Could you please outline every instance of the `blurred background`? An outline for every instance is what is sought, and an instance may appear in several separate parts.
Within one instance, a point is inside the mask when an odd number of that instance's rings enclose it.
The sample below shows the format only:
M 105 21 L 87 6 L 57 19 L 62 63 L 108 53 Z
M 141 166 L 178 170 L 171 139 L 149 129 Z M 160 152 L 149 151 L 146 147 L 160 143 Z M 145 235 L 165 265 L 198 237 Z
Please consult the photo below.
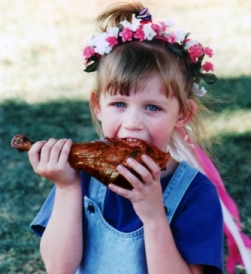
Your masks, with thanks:
M 2 168 L 0 178 L 0 273 L 45 273 L 39 254 L 39 239 L 29 229 L 29 225 L 51 188 L 51 183 L 33 174 L 25 154 L 20 154 L 10 148 L 11 138 L 17 133 L 22 132 L 29 135 L 35 140 L 46 139 L 52 136 L 56 138 L 71 138 L 75 141 L 86 141 L 98 138 L 91 124 L 88 103 L 89 92 L 95 87 L 95 74 L 84 73 L 82 50 L 88 41 L 96 32 L 94 20 L 103 9 L 117 1 L 95 0 L 88 1 L 78 0 L 73 1 L 61 0 L 0 0 L 0 163 Z M 142 2 L 150 9 L 154 21 L 170 19 L 176 23 L 175 30 L 183 30 L 191 33 L 190 37 L 214 49 L 214 58 L 215 74 L 220 78 L 210 93 L 222 101 L 212 106 L 215 114 L 206 120 L 208 132 L 213 141 L 214 149 L 220 163 L 219 168 L 227 189 L 239 206 L 244 232 L 251 237 L 251 158 L 250 154 L 251 124 L 251 0 L 188 0 L 170 1 L 149 0 Z M 236 273 L 246 273 L 237 266 Z
M 44 0 L 11 0 L 7 1 L 1 0 L 0 5 L 1 16 L 0 20 L 1 36 L 0 52 L 1 68 L 0 99 L 19 98 L 29 103 L 54 99 L 60 97 L 73 98 L 86 97 L 93 86 L 93 75 L 82 73 L 83 68 L 82 49 L 95 32 L 94 18 L 106 7 L 117 1 L 94 0 L 90 1 Z M 202 44 L 211 46 L 215 51 L 214 59 L 215 71 L 218 76 L 227 76 L 236 77 L 242 75 L 250 75 L 251 69 L 251 36 L 250 32 L 251 20 L 251 2 L 247 0 L 228 0 L 218 1 L 214 0 L 166 1 L 148 0 L 144 2 L 149 8 L 153 15 L 154 20 L 172 19 L 176 24 L 175 29 L 180 29 L 191 33 L 191 37 L 197 38 Z

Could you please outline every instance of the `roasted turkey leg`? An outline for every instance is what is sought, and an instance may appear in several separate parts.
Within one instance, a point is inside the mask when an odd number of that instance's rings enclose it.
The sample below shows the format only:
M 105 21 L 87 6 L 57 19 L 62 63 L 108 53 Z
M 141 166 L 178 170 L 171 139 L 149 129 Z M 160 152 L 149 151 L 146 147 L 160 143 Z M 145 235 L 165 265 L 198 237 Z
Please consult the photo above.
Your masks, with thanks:
M 154 146 L 149 144 L 144 141 L 140 140 L 133 142 L 127 141 L 126 139 L 110 138 L 103 138 L 97 141 L 77 143 L 72 144 L 71 150 L 69 156 L 69 162 L 72 167 L 84 171 L 97 179 L 106 186 L 111 183 L 127 189 L 132 189 L 132 185 L 122 176 L 118 173 L 116 169 L 119 164 L 122 164 L 128 168 L 140 179 L 140 176 L 128 167 L 126 161 L 130 156 L 142 164 L 141 155 L 146 154 L 149 156 L 159 165 L 160 169 L 165 169 L 167 163 L 170 157 L 170 153 L 165 153 Z M 26 136 L 22 134 L 18 134 L 11 140 L 11 146 L 20 151 L 28 151 L 34 143 Z

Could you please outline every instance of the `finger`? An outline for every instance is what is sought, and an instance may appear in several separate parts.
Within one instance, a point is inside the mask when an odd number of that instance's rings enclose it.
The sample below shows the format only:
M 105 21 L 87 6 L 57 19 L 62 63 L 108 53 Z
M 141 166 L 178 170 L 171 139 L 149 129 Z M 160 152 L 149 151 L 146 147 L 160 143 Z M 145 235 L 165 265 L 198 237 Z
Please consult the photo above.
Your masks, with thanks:
M 129 166 L 131 168 L 137 172 L 140 176 L 141 178 L 141 182 L 145 183 L 146 184 L 151 184 L 152 180 L 153 182 L 153 177 L 150 170 L 147 165 L 144 165 L 140 163 L 134 159 L 133 158 L 129 158 L 128 160 L 127 158 L 127 163 Z M 149 156 L 150 160 L 152 159 Z M 156 163 L 154 162 L 153 162 L 154 164 Z
M 56 141 L 52 147 L 51 148 L 49 159 L 49 163 L 54 165 L 58 163 L 60 159 L 62 152 L 62 151 L 67 140 L 68 139 L 61 139 L 57 141 Z
M 69 155 L 72 144 L 72 140 L 68 139 L 69 140 L 65 140 L 63 147 L 62 147 L 59 160 L 59 164 L 65 164 L 63 163 L 68 162 Z
M 153 161 L 153 159 L 147 155 L 145 154 L 143 154 L 141 158 L 142 158 L 142 160 L 148 169 L 149 171 L 150 169 L 151 174 L 153 179 L 155 180 L 160 178 L 160 170 L 161 170 L 157 163 Z
M 51 150 L 54 145 L 57 141 L 56 139 L 52 138 L 50 138 L 42 148 L 41 151 L 40 159 L 40 163 L 45 164 L 47 164 L 49 162 Z
M 126 167 L 121 164 L 117 166 L 117 171 L 130 182 L 133 188 L 136 189 L 140 190 L 140 189 L 143 185 L 143 181 L 142 183 L 141 178 L 139 178 L 134 174 Z M 133 167 L 131 168 L 135 170 L 133 165 L 133 161 L 131 163 L 129 159 L 129 161 L 131 166 L 133 166 Z M 136 162 L 136 164 L 140 165 L 137 161 L 133 160 Z M 129 164 L 128 167 L 130 167 Z M 140 177 L 140 174 L 139 175 Z
M 125 189 L 113 184 L 109 184 L 108 187 L 111 190 L 117 194 L 125 198 L 130 199 L 132 191 L 130 190 Z
M 39 165 L 40 159 L 40 153 L 42 148 L 46 143 L 46 141 L 39 141 L 32 145 L 32 146 L 28 152 L 28 154 L 29 160 L 33 168 L 37 167 L 38 163 Z

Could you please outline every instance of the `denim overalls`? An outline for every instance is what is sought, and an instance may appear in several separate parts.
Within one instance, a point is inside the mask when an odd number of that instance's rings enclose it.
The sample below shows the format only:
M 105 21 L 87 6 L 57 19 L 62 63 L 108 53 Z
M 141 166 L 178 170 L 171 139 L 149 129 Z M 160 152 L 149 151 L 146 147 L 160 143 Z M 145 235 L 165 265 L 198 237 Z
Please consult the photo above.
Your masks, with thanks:
M 144 228 L 142 227 L 130 233 L 120 232 L 108 224 L 105 220 L 102 215 L 106 191 L 107 188 L 95 179 L 91 178 L 89 190 L 89 198 L 85 196 L 84 199 L 85 221 L 84 230 L 84 253 L 82 262 L 76 274 L 126 274 L 144 274 L 148 272 L 147 267 L 144 244 Z M 186 163 L 182 161 L 176 170 L 163 194 L 163 202 L 167 209 L 167 218 L 170 223 L 175 212 L 184 194 L 198 172 L 198 170 L 190 166 Z

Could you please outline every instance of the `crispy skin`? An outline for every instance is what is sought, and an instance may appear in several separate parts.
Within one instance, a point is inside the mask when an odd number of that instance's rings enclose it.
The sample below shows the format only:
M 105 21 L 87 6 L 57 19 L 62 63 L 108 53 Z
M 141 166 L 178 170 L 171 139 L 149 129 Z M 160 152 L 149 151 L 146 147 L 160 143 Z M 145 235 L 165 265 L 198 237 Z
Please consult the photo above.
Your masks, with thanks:
M 112 138 L 102 138 L 101 140 L 90 142 L 76 143 L 72 144 L 71 150 L 69 156 L 69 162 L 72 167 L 84 171 L 97 179 L 106 186 L 111 183 L 127 189 L 132 189 L 131 184 L 122 176 L 118 173 L 116 169 L 119 164 L 122 164 L 128 168 L 126 160 L 130 157 L 135 159 L 142 164 L 141 155 L 146 154 L 149 156 L 159 165 L 160 169 L 165 169 L 167 163 L 170 157 L 170 153 L 165 153 L 154 146 L 147 143 L 145 141 L 139 140 L 135 142 L 130 142 L 124 139 Z M 18 134 L 13 138 L 11 143 L 12 147 L 20 151 L 25 151 L 29 150 L 33 143 L 29 138 L 22 134 Z M 130 169 L 139 179 L 140 176 Z

